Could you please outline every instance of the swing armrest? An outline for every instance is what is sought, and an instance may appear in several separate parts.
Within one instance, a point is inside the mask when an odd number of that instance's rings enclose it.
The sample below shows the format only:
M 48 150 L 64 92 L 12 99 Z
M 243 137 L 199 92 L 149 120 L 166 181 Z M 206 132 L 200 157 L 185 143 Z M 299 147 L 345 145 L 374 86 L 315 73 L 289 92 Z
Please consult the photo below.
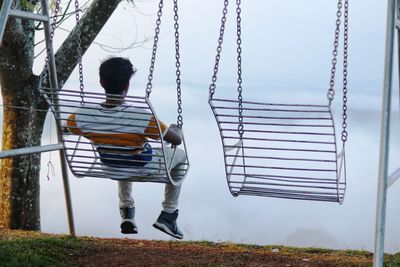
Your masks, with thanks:
M 344 156 L 345 152 L 345 150 L 343 149 L 338 153 L 337 154 L 337 158 L 340 159 Z
M 240 149 L 241 146 L 243 146 L 243 140 L 239 140 L 238 142 L 233 145 L 228 147 L 224 147 L 225 152 L 228 152 L 236 149 L 236 154 L 237 154 L 239 149 Z

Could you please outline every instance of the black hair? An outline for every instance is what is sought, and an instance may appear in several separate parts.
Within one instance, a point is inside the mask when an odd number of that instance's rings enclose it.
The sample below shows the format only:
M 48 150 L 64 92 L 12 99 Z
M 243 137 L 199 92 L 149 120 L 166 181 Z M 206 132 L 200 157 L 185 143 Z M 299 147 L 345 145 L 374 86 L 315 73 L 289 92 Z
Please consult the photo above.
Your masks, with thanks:
M 121 95 L 125 87 L 129 82 L 131 77 L 136 71 L 129 59 L 124 58 L 120 57 L 112 57 L 103 61 L 100 66 L 99 72 L 101 83 L 107 94 L 116 94 Z

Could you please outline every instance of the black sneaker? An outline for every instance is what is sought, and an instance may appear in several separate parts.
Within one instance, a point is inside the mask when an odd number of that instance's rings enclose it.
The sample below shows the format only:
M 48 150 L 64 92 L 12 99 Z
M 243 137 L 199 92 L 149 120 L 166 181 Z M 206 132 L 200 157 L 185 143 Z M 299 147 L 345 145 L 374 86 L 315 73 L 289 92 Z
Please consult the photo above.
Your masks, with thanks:
M 135 208 L 120 208 L 121 219 L 122 217 L 120 228 L 121 226 L 121 233 L 126 234 L 137 234 L 138 232 L 137 227 L 134 220 L 135 212 Z
M 178 239 L 183 239 L 183 233 L 178 229 L 176 219 L 177 221 L 178 214 L 178 210 L 176 210 L 172 213 L 169 213 L 162 211 L 157 220 L 153 225 L 155 228 L 169 235 Z

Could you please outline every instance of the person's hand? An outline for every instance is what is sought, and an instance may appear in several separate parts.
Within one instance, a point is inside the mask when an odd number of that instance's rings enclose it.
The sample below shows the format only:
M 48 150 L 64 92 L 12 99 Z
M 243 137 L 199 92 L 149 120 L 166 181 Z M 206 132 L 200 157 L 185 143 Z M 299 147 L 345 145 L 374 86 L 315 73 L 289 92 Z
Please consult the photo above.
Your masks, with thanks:
M 181 127 L 176 124 L 170 124 L 170 126 L 168 127 L 173 128 L 178 128 L 181 129 L 179 128 Z
M 172 144 L 173 145 L 179 145 L 182 143 L 183 135 L 181 128 L 177 125 L 175 124 L 171 124 L 169 127 L 167 132 L 165 136 L 164 135 L 164 140 Z
M 171 124 L 169 127 L 178 134 L 179 134 L 179 135 L 182 139 L 183 133 L 182 128 L 176 124 Z

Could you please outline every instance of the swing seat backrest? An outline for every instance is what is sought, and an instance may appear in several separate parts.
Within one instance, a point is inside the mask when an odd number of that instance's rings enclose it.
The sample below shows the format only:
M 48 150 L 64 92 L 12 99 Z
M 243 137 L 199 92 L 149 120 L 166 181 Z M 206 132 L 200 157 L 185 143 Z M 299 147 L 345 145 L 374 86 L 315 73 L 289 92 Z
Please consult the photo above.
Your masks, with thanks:
M 148 98 L 127 96 L 123 107 L 118 108 L 119 112 L 115 116 L 115 110 L 105 111 L 98 106 L 105 101 L 105 94 L 93 93 L 87 93 L 83 95 L 78 91 L 61 90 L 58 94 L 48 88 L 42 88 L 42 92 L 49 104 L 58 124 L 63 129 L 62 134 L 65 156 L 71 171 L 76 177 L 89 177 L 135 181 L 180 184 L 186 175 L 188 167 L 188 162 L 179 166 L 181 175 L 172 177 L 169 163 L 172 157 L 167 150 L 169 144 L 163 141 L 161 129 L 159 122 L 149 127 L 150 118 L 157 118 L 153 108 Z M 74 126 L 69 126 L 71 121 L 70 114 L 74 114 Z
M 344 150 L 338 151 L 336 147 L 335 129 L 330 107 L 321 105 L 281 104 L 262 103 L 243 101 L 242 108 L 239 108 L 239 101 L 227 99 L 213 99 L 209 102 L 218 124 L 223 145 L 226 175 L 229 188 L 233 196 L 244 195 L 252 195 L 283 198 L 339 202 L 343 201 L 346 183 L 345 162 Z M 243 128 L 243 136 L 239 135 L 238 128 L 241 124 Z M 239 123 L 239 109 L 241 110 L 243 121 Z

